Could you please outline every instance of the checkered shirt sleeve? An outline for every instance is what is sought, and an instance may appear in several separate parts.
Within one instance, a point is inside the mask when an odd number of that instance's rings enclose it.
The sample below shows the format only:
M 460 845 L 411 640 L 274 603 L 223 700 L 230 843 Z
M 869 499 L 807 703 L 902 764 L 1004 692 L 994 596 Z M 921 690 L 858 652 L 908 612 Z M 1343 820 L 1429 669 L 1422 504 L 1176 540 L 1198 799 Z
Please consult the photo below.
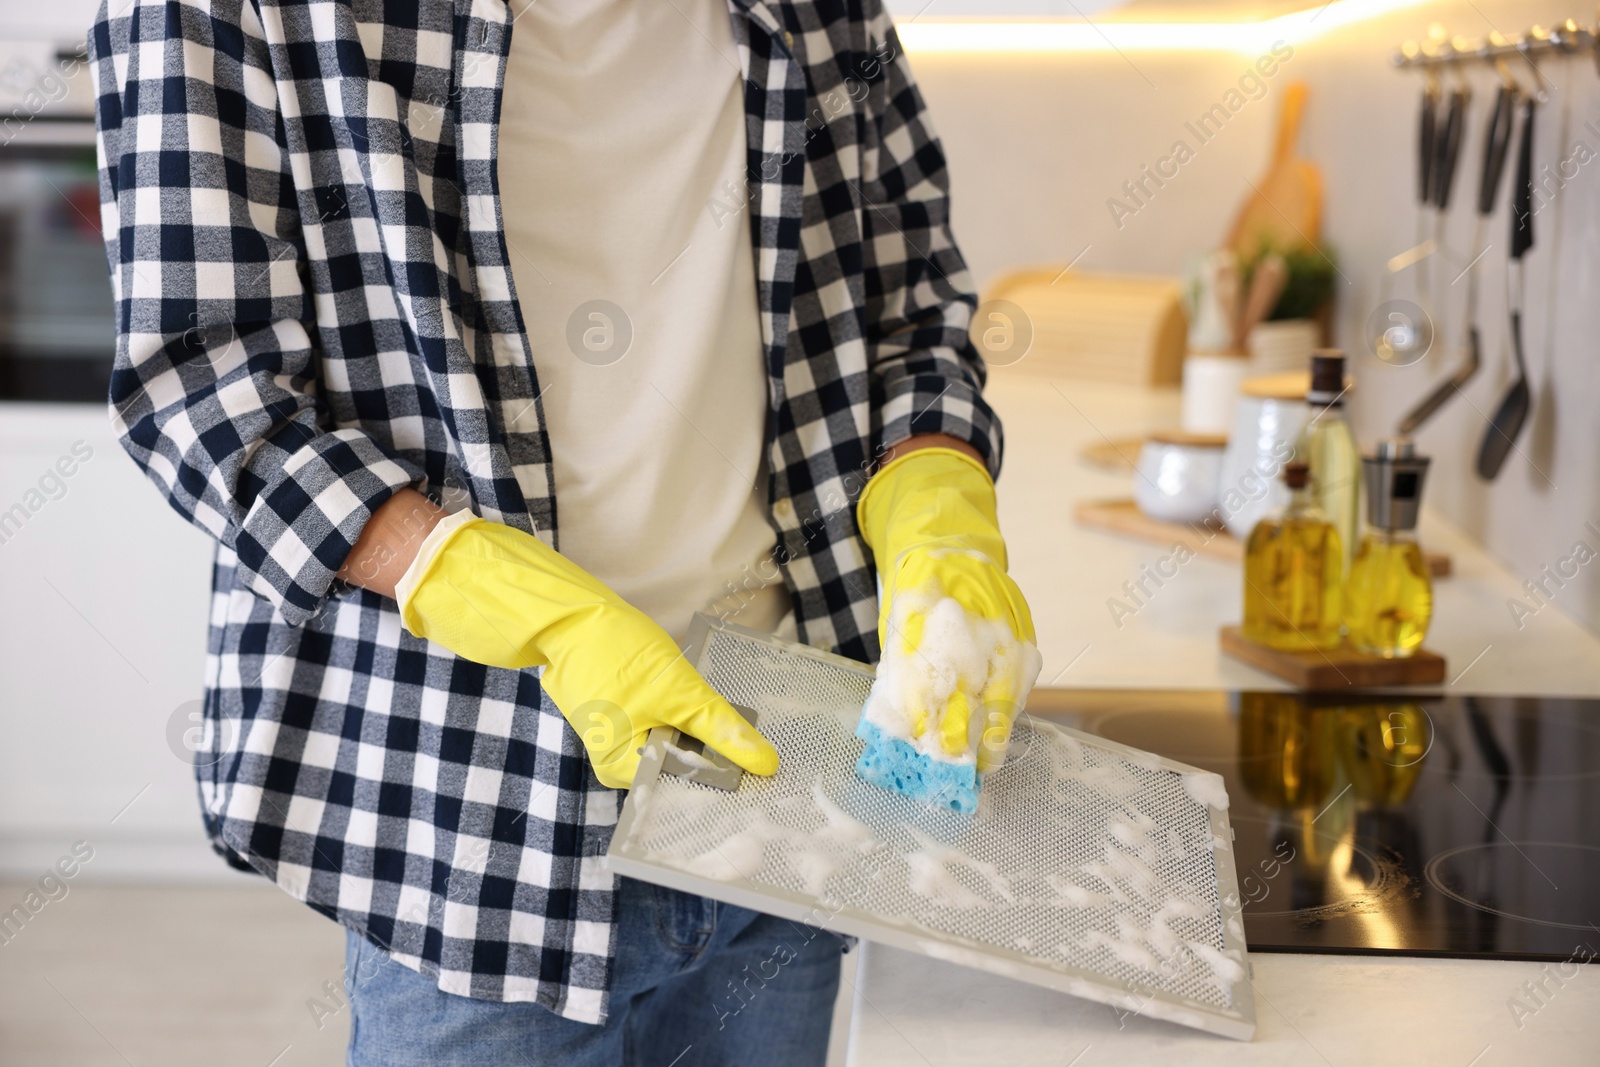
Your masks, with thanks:
M 198 5 L 142 5 L 127 19 L 102 25 L 128 36 L 107 46 L 96 72 L 102 214 L 119 326 L 110 400 L 112 418 L 127 450 L 174 508 L 237 554 L 240 583 L 273 604 L 292 625 L 315 613 L 371 513 L 398 489 L 421 480 L 421 470 L 391 454 L 359 426 L 337 426 L 319 394 L 315 301 L 306 284 L 307 239 L 263 26 L 251 4 Z

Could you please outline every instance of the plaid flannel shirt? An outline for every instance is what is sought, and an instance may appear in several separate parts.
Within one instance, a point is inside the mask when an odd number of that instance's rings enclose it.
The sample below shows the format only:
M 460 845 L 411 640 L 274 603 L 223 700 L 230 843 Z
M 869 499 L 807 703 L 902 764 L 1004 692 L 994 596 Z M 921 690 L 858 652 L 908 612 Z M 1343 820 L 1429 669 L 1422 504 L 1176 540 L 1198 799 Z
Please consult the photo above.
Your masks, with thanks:
M 455 992 L 491 1000 L 536 1001 L 573 1020 L 603 1021 L 615 938 L 613 880 L 603 862 L 622 796 L 597 783 L 579 740 L 529 672 L 477 666 L 405 632 L 395 602 L 334 579 L 371 513 L 407 485 L 559 545 L 559 517 L 537 379 L 501 231 L 494 149 L 511 23 L 505 0 L 119 1 L 92 28 L 104 226 L 119 326 L 111 408 L 125 448 L 180 513 L 218 539 L 207 658 L 206 739 L 196 763 L 206 828 L 216 848 Z M 998 469 L 1000 426 L 980 395 L 984 369 L 966 333 L 975 298 L 949 230 L 946 163 L 880 0 L 726 0 L 746 87 L 748 186 L 727 190 L 723 210 L 749 210 L 769 389 L 768 498 L 775 548 L 803 641 L 869 662 L 876 657 L 875 574 L 852 507 L 880 449 L 915 433 L 943 432 L 969 442 Z

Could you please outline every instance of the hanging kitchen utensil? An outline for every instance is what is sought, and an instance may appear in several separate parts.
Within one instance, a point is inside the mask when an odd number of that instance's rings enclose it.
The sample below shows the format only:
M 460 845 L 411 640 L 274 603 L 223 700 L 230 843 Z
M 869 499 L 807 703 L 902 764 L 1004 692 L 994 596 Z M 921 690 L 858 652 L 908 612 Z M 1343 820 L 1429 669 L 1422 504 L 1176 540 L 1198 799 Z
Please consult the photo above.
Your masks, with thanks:
M 1477 262 L 1488 250 L 1479 251 L 1487 218 L 1493 211 L 1511 139 L 1518 91 L 1515 83 L 1502 69 L 1502 80 L 1485 134 L 1472 249 L 1476 257 L 1467 267 L 1468 286 L 1466 308 L 1468 347 L 1466 359 L 1453 375 L 1438 386 L 1409 412 L 1399 425 L 1400 435 L 1412 435 L 1467 383 L 1481 367 L 1481 343 L 1476 322 L 1478 283 Z M 1443 203 L 1447 206 L 1452 175 L 1448 169 L 1434 176 L 1441 185 Z M 1450 137 L 1448 116 L 1446 138 Z
M 1443 126 L 1437 130 L 1434 142 L 1434 161 L 1429 170 L 1431 200 L 1436 210 L 1435 221 L 1435 239 L 1437 245 L 1442 237 L 1440 230 L 1449 205 L 1461 149 L 1471 94 L 1468 87 L 1461 85 L 1452 89 Z
M 652 732 L 607 853 L 608 868 L 617 873 L 878 942 L 1230 1037 L 1248 1039 L 1256 1028 L 1224 782 L 1216 775 L 1024 715 L 1014 728 L 1008 762 L 986 775 L 978 812 L 962 815 L 867 784 L 853 770 L 862 745 L 852 731 L 875 674 L 864 664 L 700 616 L 693 622 L 686 657 L 716 691 L 758 714 L 758 725 L 780 753 L 774 777 L 745 776 L 730 793 L 663 771 L 667 728 Z
M 1537 101 L 1531 95 L 1526 102 L 1517 166 L 1511 200 L 1511 241 L 1507 271 L 1508 305 L 1510 312 L 1510 341 L 1518 375 L 1504 396 L 1485 433 L 1478 456 L 1477 471 L 1481 478 L 1491 481 L 1497 476 L 1525 423 L 1532 402 L 1523 346 L 1522 325 L 1525 280 L 1523 257 L 1534 243 L 1532 209 L 1533 178 L 1532 171 L 1532 147 Z
M 1434 331 L 1428 308 L 1433 304 L 1428 261 L 1438 249 L 1438 237 L 1429 237 L 1430 221 L 1443 216 L 1434 209 L 1435 175 L 1438 169 L 1439 141 L 1444 132 L 1439 125 L 1440 86 L 1437 73 L 1431 67 L 1424 72 L 1425 80 L 1418 126 L 1417 188 L 1418 202 L 1415 246 L 1390 258 L 1379 280 L 1378 307 L 1389 311 L 1372 324 L 1369 345 L 1382 361 L 1402 366 L 1419 360 L 1432 348 Z M 1393 302 L 1393 282 L 1401 274 L 1410 268 L 1419 315 Z M 1460 117 L 1457 112 L 1455 123 L 1459 131 Z
M 1432 200 L 1432 181 L 1440 92 L 1440 88 L 1436 74 L 1430 69 L 1425 72 L 1425 81 L 1419 120 L 1418 198 L 1421 205 L 1427 206 Z
M 1433 189 L 1439 132 L 1438 117 L 1441 89 L 1436 71 L 1430 69 L 1425 72 L 1424 90 L 1419 118 L 1418 161 L 1418 195 L 1417 240 L 1414 261 L 1417 267 L 1416 287 L 1420 302 L 1429 304 L 1431 295 L 1428 287 L 1427 260 L 1438 247 L 1437 237 L 1428 239 L 1426 229 L 1434 198 Z

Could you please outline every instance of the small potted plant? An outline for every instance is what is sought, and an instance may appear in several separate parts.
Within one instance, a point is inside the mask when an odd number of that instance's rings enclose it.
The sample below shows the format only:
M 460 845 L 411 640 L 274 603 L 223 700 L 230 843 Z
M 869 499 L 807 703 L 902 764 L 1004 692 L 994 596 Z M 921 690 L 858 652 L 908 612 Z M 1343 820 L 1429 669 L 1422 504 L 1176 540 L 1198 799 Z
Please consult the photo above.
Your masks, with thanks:
M 1244 287 L 1247 291 L 1250 276 L 1262 258 L 1274 250 L 1282 257 L 1287 268 L 1287 277 L 1283 291 L 1266 320 L 1255 326 L 1247 340 L 1251 374 L 1307 369 L 1312 351 L 1326 342 L 1337 265 L 1331 250 L 1300 246 L 1277 249 L 1262 247 L 1244 267 Z

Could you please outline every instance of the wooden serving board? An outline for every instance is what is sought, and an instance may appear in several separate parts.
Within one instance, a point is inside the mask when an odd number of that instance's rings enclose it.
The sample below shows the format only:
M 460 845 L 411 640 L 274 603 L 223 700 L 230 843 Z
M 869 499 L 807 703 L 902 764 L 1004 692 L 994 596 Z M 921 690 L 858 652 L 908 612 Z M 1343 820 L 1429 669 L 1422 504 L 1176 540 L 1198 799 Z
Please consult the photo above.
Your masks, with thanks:
M 1080 454 L 1083 460 L 1093 466 L 1118 474 L 1131 474 L 1136 471 L 1138 457 L 1145 440 L 1144 436 L 1120 439 L 1103 439 L 1086 446 Z
M 1226 626 L 1219 631 L 1222 650 L 1234 658 L 1280 678 L 1303 690 L 1330 691 L 1355 688 L 1434 684 L 1444 680 L 1446 664 L 1444 658 L 1424 648 L 1405 659 L 1387 659 L 1363 654 L 1345 645 L 1333 650 L 1296 652 L 1273 649 L 1246 639 L 1238 626 Z
M 1168 546 L 1182 542 L 1196 553 L 1243 563 L 1244 544 L 1216 522 L 1191 525 L 1158 521 L 1145 515 L 1130 498 L 1080 502 L 1074 509 L 1074 518 L 1079 525 L 1109 531 Z M 1424 552 L 1430 573 L 1435 578 L 1448 577 L 1452 572 L 1452 558 L 1445 554 Z

